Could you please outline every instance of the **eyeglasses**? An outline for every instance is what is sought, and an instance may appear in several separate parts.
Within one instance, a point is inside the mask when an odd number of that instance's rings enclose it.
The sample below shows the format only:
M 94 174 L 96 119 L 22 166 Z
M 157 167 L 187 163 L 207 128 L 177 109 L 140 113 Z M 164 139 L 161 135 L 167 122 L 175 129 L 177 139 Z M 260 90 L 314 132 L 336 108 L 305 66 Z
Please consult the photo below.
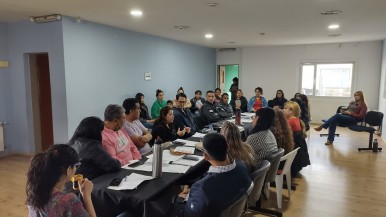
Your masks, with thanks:
M 77 162 L 79 163 L 75 163 L 74 166 L 77 170 L 80 166 L 82 164 L 80 163 L 82 162 Z

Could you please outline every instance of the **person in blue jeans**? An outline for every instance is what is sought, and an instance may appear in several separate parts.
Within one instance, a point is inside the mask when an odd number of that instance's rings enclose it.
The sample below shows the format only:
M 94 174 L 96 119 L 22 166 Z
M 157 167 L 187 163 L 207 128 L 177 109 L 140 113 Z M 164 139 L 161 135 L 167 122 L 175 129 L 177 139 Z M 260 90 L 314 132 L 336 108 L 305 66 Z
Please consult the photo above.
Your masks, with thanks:
M 341 111 L 328 119 L 325 123 L 319 126 L 314 128 L 316 131 L 320 131 L 324 128 L 325 129 L 329 128 L 328 137 L 328 138 L 325 144 L 326 145 L 332 145 L 333 143 L 337 124 L 338 125 L 353 125 L 358 122 L 363 120 L 366 114 L 367 110 L 367 106 L 365 101 L 363 92 L 362 91 L 358 91 L 354 93 L 354 100 L 350 102 L 346 109 L 341 109 Z

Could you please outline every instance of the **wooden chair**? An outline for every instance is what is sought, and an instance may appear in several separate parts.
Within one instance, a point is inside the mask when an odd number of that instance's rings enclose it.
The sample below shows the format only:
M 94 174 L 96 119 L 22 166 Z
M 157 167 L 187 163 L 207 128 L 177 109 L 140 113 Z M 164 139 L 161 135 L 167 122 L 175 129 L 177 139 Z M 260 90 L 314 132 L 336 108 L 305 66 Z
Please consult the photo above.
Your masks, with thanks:
M 362 125 L 361 126 L 357 125 L 349 126 L 349 129 L 354 131 L 361 132 L 367 132 L 370 134 L 369 137 L 369 141 L 368 148 L 358 148 L 358 151 L 367 150 L 373 150 L 372 144 L 373 142 L 373 135 L 376 130 L 380 131 L 382 130 L 382 126 L 383 118 L 384 114 L 382 112 L 374 111 L 368 111 L 366 115 L 365 119 Z M 382 150 L 382 148 L 378 148 L 378 152 Z

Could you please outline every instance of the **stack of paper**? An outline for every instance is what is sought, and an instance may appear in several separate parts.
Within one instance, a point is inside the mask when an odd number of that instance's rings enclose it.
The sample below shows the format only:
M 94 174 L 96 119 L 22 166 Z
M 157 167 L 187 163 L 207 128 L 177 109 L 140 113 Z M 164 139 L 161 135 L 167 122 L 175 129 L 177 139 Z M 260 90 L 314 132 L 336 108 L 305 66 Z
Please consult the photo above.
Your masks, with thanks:
M 117 190 L 130 190 L 134 189 L 140 184 L 144 181 L 153 179 L 152 176 L 141 175 L 136 173 L 133 173 L 128 176 L 125 177 L 118 186 L 109 186 L 108 189 Z

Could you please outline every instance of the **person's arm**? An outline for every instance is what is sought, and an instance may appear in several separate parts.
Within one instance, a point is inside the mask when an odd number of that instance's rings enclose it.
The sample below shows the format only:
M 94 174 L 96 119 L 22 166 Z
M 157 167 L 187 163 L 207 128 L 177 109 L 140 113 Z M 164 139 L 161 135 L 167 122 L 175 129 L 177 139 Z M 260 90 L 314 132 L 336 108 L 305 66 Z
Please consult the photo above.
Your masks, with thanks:
M 131 153 L 134 160 L 138 160 L 142 158 L 142 157 L 138 149 L 132 141 L 128 135 L 127 138 L 129 140 L 128 143 L 129 149 Z
M 100 169 L 106 172 L 115 172 L 120 170 L 121 164 L 119 160 L 112 158 L 104 149 L 103 151 L 102 145 L 98 142 L 99 143 L 92 144 L 92 148 L 94 149 L 89 151 L 91 152 L 92 150 L 93 158 L 91 158 L 95 161 L 93 163 L 99 167 L 99 169 Z
M 240 101 L 241 99 L 241 111 L 244 112 L 248 112 L 248 102 L 246 98 L 245 97 L 241 97 Z
M 365 118 L 367 111 L 367 105 L 364 103 L 361 104 L 361 105 L 358 113 L 354 112 L 350 113 L 349 115 L 350 115 L 357 119 L 362 120 Z
M 86 178 L 78 183 L 79 185 L 80 191 L 82 195 L 85 208 L 90 217 L 96 217 L 95 209 L 94 208 L 91 197 L 91 193 L 93 189 L 93 183 Z
M 262 103 L 262 107 L 265 108 L 268 106 L 267 99 L 266 101 L 265 97 L 261 97 Z
M 151 109 L 151 116 L 154 118 L 158 118 L 160 114 L 159 111 L 160 113 L 160 109 L 158 104 L 157 101 L 155 101 L 152 106 Z
M 193 184 L 189 194 L 189 196 L 188 200 L 185 205 L 184 213 L 183 217 L 187 217 L 208 216 L 210 207 L 208 207 L 207 201 L 207 197 L 204 190 L 203 190 L 201 185 L 195 184 Z
M 111 140 L 103 138 L 102 141 L 102 145 L 104 149 L 112 158 L 116 159 L 121 163 L 119 164 L 124 165 L 126 162 L 118 157 L 117 154 L 116 150 L 115 145 Z

